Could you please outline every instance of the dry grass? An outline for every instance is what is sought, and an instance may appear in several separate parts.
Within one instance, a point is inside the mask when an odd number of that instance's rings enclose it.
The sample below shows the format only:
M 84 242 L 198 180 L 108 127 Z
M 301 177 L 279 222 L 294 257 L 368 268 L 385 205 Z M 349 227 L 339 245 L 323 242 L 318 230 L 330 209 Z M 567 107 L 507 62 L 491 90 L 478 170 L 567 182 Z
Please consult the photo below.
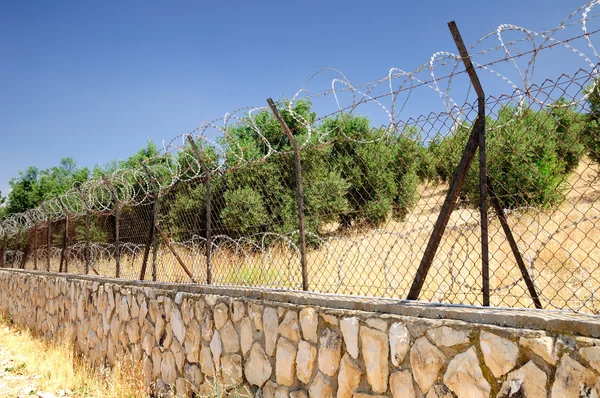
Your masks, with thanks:
M 49 392 L 56 394 L 62 392 L 74 397 L 116 397 L 129 398 L 146 397 L 145 388 L 141 385 L 142 375 L 140 365 L 125 360 L 118 362 L 113 369 L 101 368 L 93 368 L 85 359 L 76 355 L 72 344 L 66 340 L 54 343 L 34 335 L 30 330 L 11 324 L 6 317 L 0 316 L 0 353 L 11 366 L 5 366 L 11 374 L 21 376 L 13 379 L 22 380 L 11 387 L 11 390 L 3 392 L 4 396 L 18 396 L 26 386 L 32 391 Z
M 600 303 L 595 295 L 600 282 L 600 219 L 600 183 L 598 166 L 585 159 L 568 181 L 567 199 L 560 207 L 550 210 L 522 209 L 509 215 L 509 222 L 545 307 L 596 313 L 600 312 Z M 377 230 L 360 229 L 336 234 L 334 226 L 325 233 L 326 239 L 319 249 L 310 251 L 307 258 L 310 289 L 314 291 L 373 296 L 406 297 L 445 196 L 446 186 L 429 184 L 420 187 L 418 201 L 412 213 L 402 222 L 391 220 Z M 442 302 L 481 304 L 481 253 L 479 223 L 479 210 L 458 207 L 453 213 L 422 291 L 421 299 Z M 278 244 L 261 251 L 239 246 L 237 254 L 230 245 L 213 251 L 213 283 L 299 289 L 301 285 L 300 261 L 297 253 Z M 491 303 L 496 306 L 513 307 L 532 307 L 532 302 L 497 217 L 491 216 L 489 230 Z M 164 247 L 157 260 L 157 280 L 173 282 L 190 282 L 189 278 L 169 251 Z M 199 283 L 206 281 L 206 263 L 204 250 L 176 245 L 176 249 Z M 138 280 L 143 254 L 139 252 L 122 255 L 121 277 Z M 107 257 L 97 262 L 95 266 L 99 274 L 114 276 L 114 260 Z M 71 261 L 70 272 L 83 272 L 82 261 Z M 52 268 L 58 271 L 58 261 L 53 260 Z M 151 272 L 149 268 L 145 279 L 150 279 Z

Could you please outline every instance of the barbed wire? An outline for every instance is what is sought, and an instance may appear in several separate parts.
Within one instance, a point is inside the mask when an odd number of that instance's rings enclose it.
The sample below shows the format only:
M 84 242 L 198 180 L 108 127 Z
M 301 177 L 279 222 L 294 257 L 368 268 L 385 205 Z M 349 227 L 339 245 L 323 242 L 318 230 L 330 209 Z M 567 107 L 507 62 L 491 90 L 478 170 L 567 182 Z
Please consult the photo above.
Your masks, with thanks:
M 267 192 L 257 200 L 250 191 L 240 191 L 241 199 L 234 197 L 236 177 L 257 186 L 267 183 L 245 176 L 257 167 L 270 167 L 280 159 L 289 159 L 289 168 L 295 153 L 284 130 L 270 128 L 264 121 L 271 111 L 268 106 L 242 107 L 163 143 L 158 155 L 144 160 L 139 168 L 120 168 L 101 178 L 87 180 L 58 196 L 49 198 L 36 208 L 0 219 L 0 240 L 4 240 L 3 264 L 15 267 L 35 262 L 37 269 L 58 262 L 81 272 L 86 261 L 95 273 L 106 273 L 106 264 L 119 257 L 130 262 L 128 277 L 139 277 L 140 257 L 146 263 L 154 246 L 154 262 L 167 261 L 190 265 L 178 278 L 209 279 L 209 263 L 214 259 L 220 266 L 211 283 L 253 284 L 257 279 L 264 285 L 294 289 L 302 288 L 300 231 L 296 225 L 286 224 L 281 214 L 253 214 L 257 226 L 250 232 L 243 232 L 246 214 L 229 214 L 238 224 L 239 233 L 224 221 L 223 210 L 232 201 L 242 209 L 249 203 L 283 202 L 286 209 L 295 203 L 281 192 Z M 445 138 L 457 136 L 471 127 L 478 111 L 461 57 L 453 52 L 439 51 L 412 72 L 393 67 L 379 80 L 355 85 L 338 69 L 327 67 L 316 72 L 290 97 L 278 104 L 279 111 L 289 119 L 300 154 L 307 157 L 344 143 L 343 154 L 360 163 L 367 154 L 356 155 L 360 147 L 383 151 L 386 145 L 420 144 L 426 150 Z M 592 40 L 600 31 L 590 26 L 600 15 L 595 12 L 600 0 L 592 1 L 578 8 L 553 29 L 537 32 L 515 25 L 503 24 L 468 47 L 475 70 L 498 84 L 488 84 L 486 107 L 489 116 L 499 119 L 487 127 L 488 134 L 521 124 L 529 111 L 555 108 L 584 110 L 597 82 L 600 57 Z M 319 262 L 332 268 L 324 283 L 317 277 L 314 289 L 342 293 L 401 295 L 408 289 L 406 278 L 424 251 L 426 237 L 431 234 L 440 194 L 430 201 L 424 193 L 429 189 L 438 189 L 429 177 L 421 177 L 420 185 L 415 190 L 413 207 L 400 217 L 408 221 L 383 221 L 367 230 L 353 230 L 348 218 L 365 219 L 380 210 L 368 208 L 367 187 L 352 187 L 356 209 L 346 203 L 336 215 L 309 213 L 306 218 L 317 226 L 307 232 L 308 243 L 318 249 Z M 556 237 L 570 230 L 594 227 L 599 217 L 593 205 L 575 218 L 526 238 L 528 231 L 520 231 L 519 246 L 536 289 L 548 307 L 598 312 L 594 286 L 576 303 L 556 304 L 557 291 L 545 289 L 547 261 L 541 258 L 546 247 L 556 240 L 565 262 L 576 264 L 577 272 L 570 272 L 568 284 L 585 284 L 594 272 L 581 265 L 583 259 Z M 431 285 L 431 299 L 450 300 L 461 295 L 477 295 L 483 288 L 466 264 L 474 261 L 465 251 L 478 252 L 472 238 L 480 222 L 468 213 L 469 220 L 456 220 L 446 229 L 451 238 L 441 246 L 445 256 L 435 261 L 436 274 L 448 274 L 440 283 Z M 514 293 L 524 283 L 522 275 L 509 272 L 493 281 L 492 294 L 524 298 L 526 293 Z M 550 62 L 541 56 L 572 57 L 572 68 L 557 76 L 540 75 L 540 65 Z M 353 176 L 338 165 L 327 171 L 332 180 L 320 181 L 325 192 L 348 187 Z M 549 208 L 518 207 L 504 210 L 514 229 L 528 220 L 530 211 L 538 215 L 551 213 Z M 380 267 L 372 276 L 375 289 L 361 283 L 351 265 L 366 259 Z M 207 198 L 205 182 L 213 184 L 219 216 L 214 218 L 214 235 L 205 231 L 210 210 L 204 214 Z M 343 124 L 365 114 L 382 127 L 361 129 L 361 134 L 347 133 Z M 104 234 L 93 242 L 81 232 L 84 217 L 88 235 L 93 221 Z M 273 167 L 265 178 L 285 179 L 289 170 Z M 392 182 L 399 187 L 411 185 L 407 172 Z M 413 104 L 427 101 L 430 113 L 415 112 Z M 568 186 L 564 180 L 561 185 L 573 191 L 595 189 L 591 181 L 584 187 Z M 312 192 L 320 188 L 307 184 L 306 201 L 315 201 Z M 374 241 L 383 242 L 375 254 L 365 249 Z M 127 221 L 130 225 L 107 225 L 110 217 Z M 426 165 L 418 164 L 410 172 L 425 174 Z M 503 109 L 513 108 L 511 116 L 500 122 Z M 164 242 L 159 248 L 153 233 L 158 229 Z M 48 229 L 40 245 L 37 232 L 42 227 Z M 62 243 L 53 226 L 65 229 Z M 305 103 L 313 109 L 308 113 L 297 110 Z M 381 203 L 397 211 L 405 205 Z M 330 226 L 336 224 L 336 233 L 325 231 Z M 335 220 L 319 224 L 318 217 Z M 119 243 L 119 232 L 129 234 Z M 588 249 L 588 255 L 598 249 L 598 244 Z M 241 264 L 250 264 L 241 276 Z M 68 235 L 79 235 L 72 243 Z M 521 35 L 510 41 L 509 35 Z M 29 255 L 33 246 L 35 257 Z

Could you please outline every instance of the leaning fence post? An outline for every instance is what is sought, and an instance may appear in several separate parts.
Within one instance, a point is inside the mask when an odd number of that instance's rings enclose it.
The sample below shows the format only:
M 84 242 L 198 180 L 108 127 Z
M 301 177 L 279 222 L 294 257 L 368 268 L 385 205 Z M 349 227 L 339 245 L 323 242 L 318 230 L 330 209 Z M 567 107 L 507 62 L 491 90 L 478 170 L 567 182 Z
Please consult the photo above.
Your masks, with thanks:
M 271 98 L 268 98 L 267 101 L 275 117 L 282 127 L 294 149 L 297 197 L 298 207 L 298 221 L 300 240 L 300 258 L 302 273 L 302 286 L 305 291 L 309 289 L 308 281 L 306 257 L 306 241 L 304 225 L 304 206 L 302 186 L 302 182 L 300 152 L 298 145 L 291 131 L 281 116 L 276 106 Z
M 116 259 L 115 277 L 118 278 L 120 277 L 120 244 L 119 240 L 120 214 L 120 205 L 118 197 L 114 189 L 113 185 L 104 174 L 102 177 L 111 194 L 113 200 L 114 208 L 114 212 L 115 222 L 114 229 L 115 251 L 115 261 Z
M 482 134 L 485 138 L 485 97 L 482 87 L 454 21 L 448 24 L 472 84 L 478 96 L 478 116 L 474 124 L 466 146 L 456 171 L 439 215 L 407 297 L 408 300 L 417 300 L 440 243 L 451 214 L 454 209 L 463 184 L 476 152 L 481 142 Z M 489 275 L 487 269 L 487 264 L 482 264 L 484 268 L 482 275 L 484 279 L 483 285 L 489 287 Z M 485 225 L 487 238 L 487 209 Z M 481 257 L 485 263 L 487 257 Z M 484 223 L 482 218 L 482 235 Z M 487 295 L 489 301 L 489 289 Z M 487 251 L 487 240 L 485 246 Z
M 483 125 L 479 132 L 479 175 L 480 201 L 481 240 L 482 254 L 482 282 L 483 306 L 490 306 L 489 273 L 489 247 L 488 224 L 488 196 L 486 154 L 485 108 L 485 95 L 471 61 L 470 56 L 465 46 L 455 22 L 451 21 L 448 25 L 459 52 L 478 96 L 478 119 L 482 120 Z
M 491 182 L 488 177 L 487 185 L 491 202 L 497 214 L 514 256 L 517 262 L 520 271 L 535 307 L 538 309 L 542 308 L 541 302 L 532 279 L 528 272 L 517 244 L 510 228 L 503 209 L 502 206 L 495 193 Z
M 212 244 L 212 235 L 211 212 L 211 172 L 206 163 L 203 155 L 198 148 L 191 135 L 186 136 L 190 144 L 204 171 L 206 180 L 205 184 L 206 194 L 206 238 L 207 242 L 206 255 L 207 267 L 206 265 L 207 279 L 207 284 L 212 284 L 212 268 L 211 264 Z
M 146 272 L 147 264 L 149 256 L 150 248 L 152 246 L 155 239 L 155 225 L 158 211 L 159 201 L 159 191 L 156 183 L 154 179 L 151 175 L 145 163 L 141 162 L 144 170 L 153 187 L 153 199 L 154 199 L 151 223 L 145 248 L 144 253 L 143 259 L 142 266 L 139 279 L 144 280 Z M 156 272 L 155 255 L 153 255 L 153 273 L 152 271 L 153 281 L 156 277 Z
M 59 268 L 59 272 L 68 273 L 68 258 L 69 236 L 69 213 L 66 207 L 62 201 L 60 197 L 57 198 L 62 208 L 65 215 L 65 226 L 63 242 L 63 247 L 61 252 L 61 256 Z M 65 265 L 63 271 L 63 260 Z

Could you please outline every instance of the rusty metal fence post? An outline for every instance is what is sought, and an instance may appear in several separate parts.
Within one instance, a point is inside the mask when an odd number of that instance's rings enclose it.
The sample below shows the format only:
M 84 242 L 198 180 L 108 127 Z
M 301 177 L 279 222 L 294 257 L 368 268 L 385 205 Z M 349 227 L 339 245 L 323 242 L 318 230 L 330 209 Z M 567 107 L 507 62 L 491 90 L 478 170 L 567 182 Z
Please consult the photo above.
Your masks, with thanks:
M 5 266 L 5 256 L 7 241 L 7 233 L 3 223 L 0 222 L 0 228 L 2 231 L 2 244 L 0 247 L 0 268 L 4 268 Z
M 267 102 L 271 109 L 275 117 L 279 122 L 293 147 L 294 151 L 295 165 L 296 183 L 298 210 L 298 221 L 300 241 L 300 259 L 302 275 L 302 287 L 306 292 L 309 288 L 307 271 L 306 250 L 306 241 L 304 225 L 304 202 L 302 186 L 302 182 L 300 150 L 291 130 L 283 119 L 278 110 L 277 107 L 271 98 L 267 98 Z
M 120 204 L 118 196 L 115 190 L 113 185 L 107 177 L 104 174 L 102 177 L 106 186 L 109 190 L 111 194 L 113 201 L 114 228 L 115 254 L 115 277 L 118 278 L 120 277 L 120 238 L 119 234 L 120 224 Z
M 140 280 L 144 280 L 151 246 L 156 248 L 155 239 L 155 233 L 156 229 L 155 226 L 157 219 L 159 200 L 159 189 L 154 179 L 151 175 L 145 163 L 141 162 L 145 173 L 149 180 L 153 188 L 153 208 L 148 236 L 145 247 L 140 275 Z M 153 250 L 153 263 L 152 276 L 153 280 L 156 280 L 156 250 Z
M 48 217 L 47 222 L 47 235 L 46 262 L 46 271 L 49 272 L 51 267 L 50 265 L 51 249 L 51 236 L 52 230 L 51 225 L 51 221 L 50 217 Z
M 38 237 L 39 233 L 38 232 L 38 226 L 36 223 L 33 229 L 34 239 L 33 247 L 34 255 L 34 270 L 38 270 Z
M 194 140 L 190 134 L 187 137 L 190 144 L 204 171 L 206 180 L 205 182 L 206 198 L 206 204 L 205 208 L 206 214 L 205 216 L 206 220 L 206 278 L 207 285 L 212 283 L 212 267 L 211 263 L 212 249 L 212 234 L 211 211 L 212 213 L 211 204 L 211 172 L 205 161 L 204 156 L 198 148 Z
M 65 215 L 65 225 L 63 241 L 63 247 L 62 247 L 60 263 L 59 268 L 59 272 L 68 273 L 68 259 L 69 237 L 69 213 L 66 207 L 63 203 L 60 197 L 58 197 L 59 202 L 62 208 Z M 63 261 L 64 263 L 64 270 L 63 267 Z
M 466 146 L 454 176 L 431 236 L 407 297 L 408 300 L 417 300 L 440 243 L 451 214 L 456 205 L 458 197 L 476 152 L 481 144 L 485 145 L 485 96 L 479 80 L 455 23 L 451 21 L 448 25 L 456 44 L 472 84 L 478 96 L 478 116 L 474 124 Z M 489 274 L 487 270 L 487 258 L 485 254 L 482 258 L 482 268 L 483 285 L 488 287 L 487 298 L 484 288 L 484 303 L 489 301 Z M 485 222 L 482 217 L 482 234 L 485 227 L 486 237 L 482 241 L 482 246 L 487 252 L 487 209 L 485 209 Z M 485 153 L 480 159 L 485 166 Z M 480 198 L 480 205 L 487 196 L 486 194 Z

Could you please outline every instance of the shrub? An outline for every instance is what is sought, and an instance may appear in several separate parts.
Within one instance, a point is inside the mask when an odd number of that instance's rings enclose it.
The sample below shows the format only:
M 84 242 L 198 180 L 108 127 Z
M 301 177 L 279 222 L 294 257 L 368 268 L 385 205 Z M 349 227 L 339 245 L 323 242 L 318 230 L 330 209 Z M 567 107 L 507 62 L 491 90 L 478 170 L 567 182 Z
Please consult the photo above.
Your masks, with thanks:
M 486 119 L 487 137 L 487 166 L 489 175 L 496 193 L 504 207 L 511 208 L 526 206 L 554 206 L 564 199 L 565 181 L 569 172 L 575 168 L 582 155 L 582 148 L 572 144 L 577 141 L 575 118 L 564 110 L 530 110 L 521 111 L 514 107 L 505 106 L 500 111 L 496 120 Z M 436 169 L 442 181 L 450 182 L 458 164 L 472 127 L 465 125 L 455 130 L 453 134 L 439 141 L 431 148 L 437 160 Z M 461 193 L 462 199 L 473 205 L 477 205 L 479 198 L 479 185 L 478 158 L 476 154 Z M 566 118 L 573 118 L 569 125 L 565 122 Z

